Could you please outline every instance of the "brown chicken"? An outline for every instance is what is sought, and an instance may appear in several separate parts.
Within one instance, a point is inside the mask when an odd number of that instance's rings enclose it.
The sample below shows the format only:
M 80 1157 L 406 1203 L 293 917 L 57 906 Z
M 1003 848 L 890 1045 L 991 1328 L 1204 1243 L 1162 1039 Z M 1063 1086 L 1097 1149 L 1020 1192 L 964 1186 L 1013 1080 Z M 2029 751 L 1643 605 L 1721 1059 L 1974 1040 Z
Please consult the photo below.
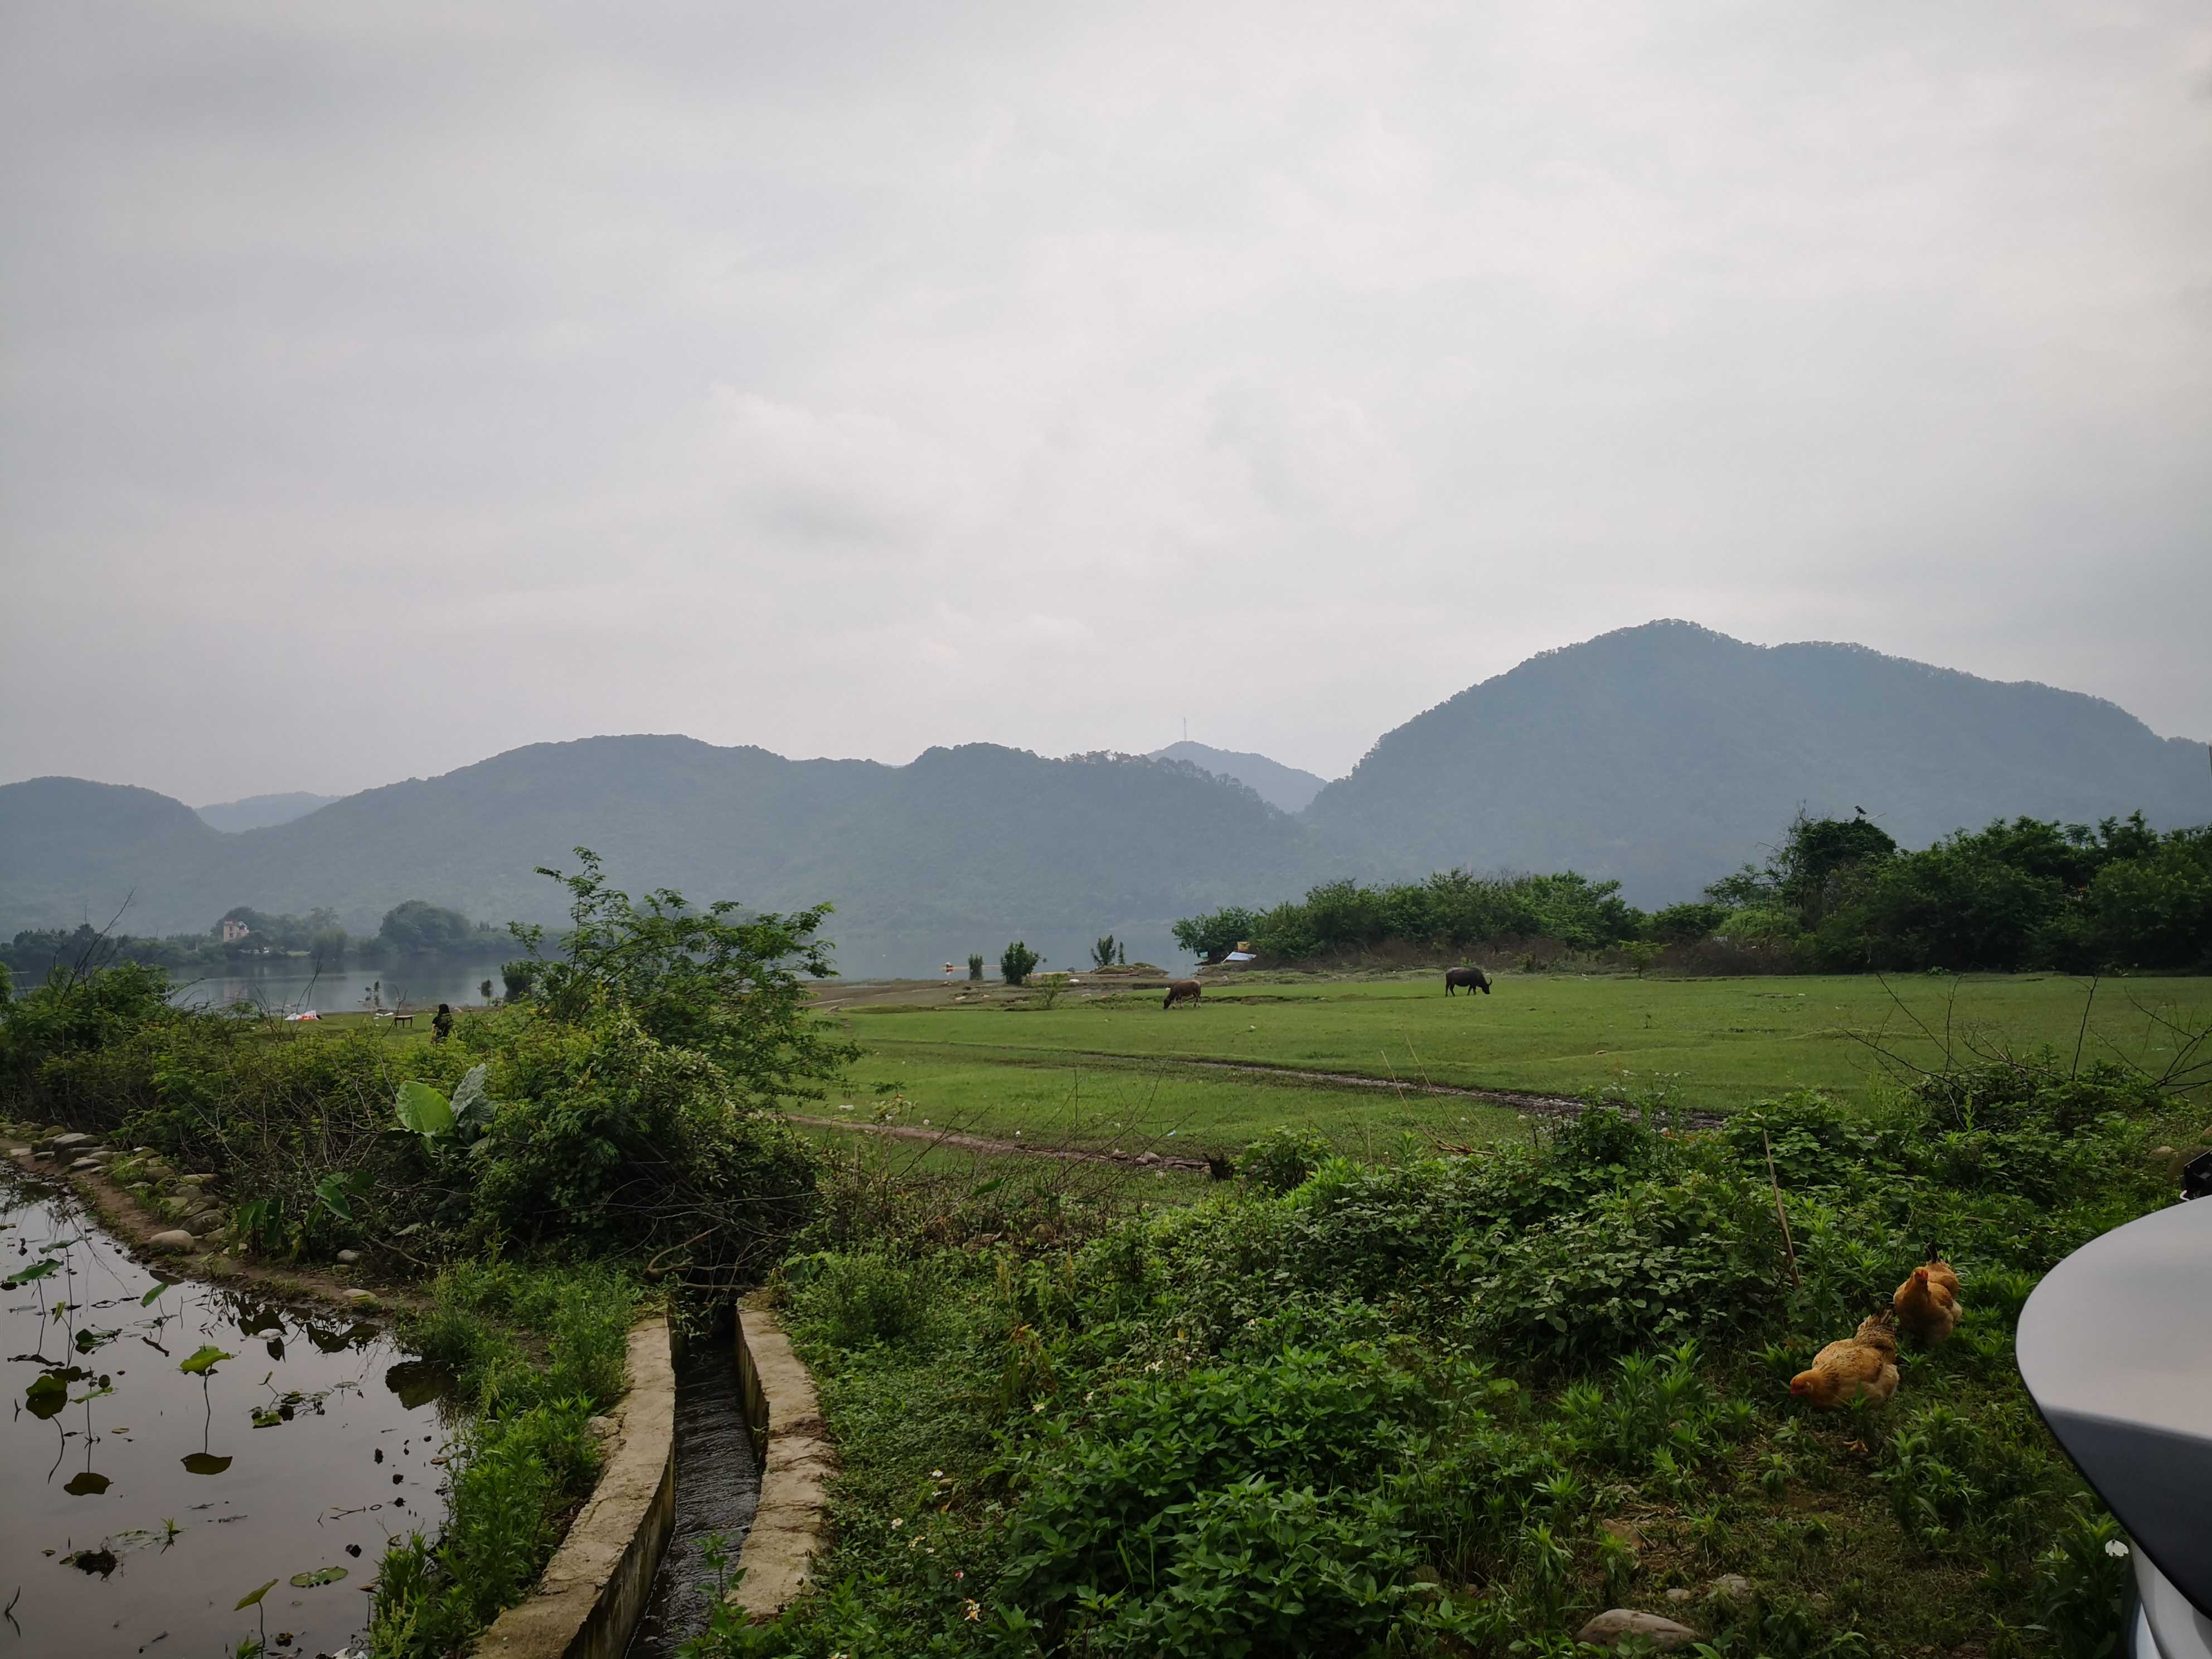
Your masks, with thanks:
M 1816 1354 L 1811 1368 L 1792 1377 L 1790 1387 L 1793 1397 L 1823 1409 L 1835 1409 L 1863 1395 L 1874 1405 L 1886 1404 L 1898 1386 L 1897 1347 L 1893 1316 L 1887 1311 L 1869 1316 L 1850 1340 L 1830 1343 Z
M 1893 1304 L 1898 1326 L 1923 1346 L 1932 1346 L 1950 1337 L 1960 1319 L 1960 1281 L 1956 1272 L 1932 1249 L 1926 1265 L 1917 1268 L 1893 1294 Z

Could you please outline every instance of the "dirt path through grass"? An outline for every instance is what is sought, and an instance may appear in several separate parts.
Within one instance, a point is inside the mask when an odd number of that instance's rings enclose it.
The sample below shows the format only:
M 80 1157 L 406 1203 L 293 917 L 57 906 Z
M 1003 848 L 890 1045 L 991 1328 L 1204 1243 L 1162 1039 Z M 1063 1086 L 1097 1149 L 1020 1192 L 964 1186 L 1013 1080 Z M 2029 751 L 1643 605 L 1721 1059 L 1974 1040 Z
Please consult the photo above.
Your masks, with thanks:
M 1587 1109 L 1584 1101 L 1563 1096 L 1476 1089 L 1419 1080 L 1394 1080 L 1246 1061 L 1182 1059 L 1147 1061 L 1146 1071 L 1210 1071 L 1257 1077 L 1296 1086 L 1454 1097 L 1553 1117 L 1573 1118 Z M 1209 1167 L 1203 1158 L 1173 1158 L 1149 1152 L 1141 1154 L 985 1136 L 939 1127 L 793 1115 L 792 1121 L 803 1125 L 925 1142 L 965 1151 L 1042 1157 L 1065 1161 L 1196 1170 Z M 1128 1066 L 1127 1056 L 1055 1050 L 1055 1060 L 1080 1060 Z M 1718 1114 L 1684 1111 L 1679 1115 L 1684 1127 L 1712 1129 L 1724 1121 Z
M 1179 1066 L 1261 1075 L 1321 1086 L 1366 1089 L 1390 1092 L 1450 1097 L 1474 1100 L 1516 1110 L 1568 1117 L 1578 1116 L 1587 1108 L 1584 1102 L 1572 1097 L 1466 1087 L 1422 1081 L 1379 1079 L 1346 1073 L 1323 1072 L 1255 1062 L 1216 1060 L 1182 1060 L 1164 1063 Z M 1724 1121 L 1720 1114 L 1685 1110 L 1680 1115 L 1686 1127 L 1716 1128 Z

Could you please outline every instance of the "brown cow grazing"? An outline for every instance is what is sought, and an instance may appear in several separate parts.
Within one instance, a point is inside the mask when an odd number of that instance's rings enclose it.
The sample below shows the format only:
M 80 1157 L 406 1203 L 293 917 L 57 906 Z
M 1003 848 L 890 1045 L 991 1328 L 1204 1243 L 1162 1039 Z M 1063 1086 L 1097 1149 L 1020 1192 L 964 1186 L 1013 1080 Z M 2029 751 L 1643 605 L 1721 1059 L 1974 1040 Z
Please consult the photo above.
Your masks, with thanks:
M 1455 994 L 1455 988 L 1465 988 L 1471 996 L 1477 989 L 1486 995 L 1491 993 L 1491 982 L 1480 967 L 1467 966 L 1449 969 L 1443 976 L 1447 996 Z
M 1171 982 L 1168 987 L 1163 1009 L 1171 1009 L 1180 1001 L 1188 1001 L 1194 1005 L 1200 1001 L 1202 988 L 1200 982 L 1194 979 L 1184 979 Z

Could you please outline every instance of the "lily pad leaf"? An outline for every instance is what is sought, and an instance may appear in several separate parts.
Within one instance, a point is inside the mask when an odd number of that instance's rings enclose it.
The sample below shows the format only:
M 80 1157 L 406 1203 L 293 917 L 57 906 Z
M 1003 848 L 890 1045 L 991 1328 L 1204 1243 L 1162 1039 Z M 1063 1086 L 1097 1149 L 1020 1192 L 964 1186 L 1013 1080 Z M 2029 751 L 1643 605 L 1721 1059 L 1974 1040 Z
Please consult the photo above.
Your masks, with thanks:
M 235 1356 L 210 1345 L 204 1345 L 187 1358 L 179 1362 L 179 1370 L 187 1375 L 208 1375 L 216 1364 Z
M 271 1579 L 253 1591 L 242 1597 L 236 1604 L 234 1610 L 241 1610 L 258 1604 L 269 1590 L 276 1586 L 280 1581 L 276 1579 Z
M 331 1566 L 321 1569 L 292 1575 L 289 1581 L 292 1587 L 303 1589 L 319 1587 L 341 1581 L 348 1577 L 348 1570 L 342 1566 Z
M 44 1419 L 56 1415 L 67 1402 L 68 1378 L 58 1373 L 46 1373 L 33 1380 L 26 1389 L 26 1403 L 33 1416 Z
M 446 1096 L 426 1084 L 411 1080 L 399 1085 L 395 1097 L 394 1110 L 400 1126 L 431 1139 L 451 1133 L 455 1121 L 452 1107 Z
M 10 1290 L 51 1277 L 60 1270 L 58 1260 L 50 1258 L 36 1263 L 0 1281 L 0 1286 Z
M 71 1496 L 100 1495 L 107 1492 L 111 1483 L 107 1477 L 90 1471 L 83 1471 L 72 1477 L 64 1486 L 64 1490 Z
M 203 1452 L 187 1455 L 180 1462 L 188 1473 L 197 1475 L 210 1476 L 221 1474 L 229 1468 L 233 1461 L 232 1457 Z
M 141 1306 L 149 1306 L 168 1289 L 172 1287 L 172 1281 L 157 1281 L 155 1285 L 142 1298 Z

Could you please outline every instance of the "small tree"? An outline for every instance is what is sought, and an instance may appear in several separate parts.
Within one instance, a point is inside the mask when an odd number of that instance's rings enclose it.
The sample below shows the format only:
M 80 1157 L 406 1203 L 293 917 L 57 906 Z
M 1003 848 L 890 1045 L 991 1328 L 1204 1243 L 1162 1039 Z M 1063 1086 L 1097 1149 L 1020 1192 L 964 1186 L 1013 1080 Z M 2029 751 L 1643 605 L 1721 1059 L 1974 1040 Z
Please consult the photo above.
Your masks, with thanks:
M 1622 956 L 1634 969 L 1639 979 L 1657 960 L 1664 949 L 1659 942 L 1649 940 L 1632 940 L 1626 942 L 1620 947 Z
M 506 997 L 509 1002 L 524 1000 L 529 997 L 537 979 L 538 963 L 525 957 L 503 963 L 501 973 Z
M 1038 954 L 1032 951 L 1022 940 L 1007 945 L 1003 952 L 1000 963 L 1002 980 L 1008 986 L 1019 987 L 1025 984 L 1029 975 L 1044 959 Z
M 968 957 L 969 978 L 969 981 L 980 981 L 984 978 L 985 957 L 980 953 L 972 953 Z
M 1103 969 L 1115 965 L 1117 943 L 1114 936 L 1109 933 L 1095 941 L 1091 950 L 1091 958 L 1096 967 Z
M 733 1091 L 763 1108 L 785 1097 L 813 1097 L 815 1080 L 836 1075 L 858 1050 L 811 1018 L 806 980 L 831 977 L 829 947 L 817 932 L 830 907 L 824 904 L 783 914 L 745 914 L 733 900 L 696 908 L 674 890 L 653 890 L 639 904 L 606 883 L 598 855 L 580 846 L 580 871 L 538 870 L 569 890 L 571 927 L 556 958 L 541 954 L 544 930 L 515 924 L 511 929 L 529 954 L 539 1013 L 556 1024 L 586 1025 L 601 1011 L 620 1011 L 655 1042 L 700 1051 L 721 1067 Z
M 480 982 L 479 989 L 480 996 L 485 1003 L 490 1002 L 493 997 L 493 982 L 489 977 Z

